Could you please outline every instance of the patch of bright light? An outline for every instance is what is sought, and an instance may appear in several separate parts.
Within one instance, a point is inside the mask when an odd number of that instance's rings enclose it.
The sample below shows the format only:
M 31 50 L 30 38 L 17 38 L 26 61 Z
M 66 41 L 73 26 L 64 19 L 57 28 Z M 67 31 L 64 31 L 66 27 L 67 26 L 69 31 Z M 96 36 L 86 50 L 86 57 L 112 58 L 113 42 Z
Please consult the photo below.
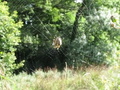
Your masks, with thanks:
M 75 0 L 76 3 L 82 3 L 84 1 L 82 0 Z

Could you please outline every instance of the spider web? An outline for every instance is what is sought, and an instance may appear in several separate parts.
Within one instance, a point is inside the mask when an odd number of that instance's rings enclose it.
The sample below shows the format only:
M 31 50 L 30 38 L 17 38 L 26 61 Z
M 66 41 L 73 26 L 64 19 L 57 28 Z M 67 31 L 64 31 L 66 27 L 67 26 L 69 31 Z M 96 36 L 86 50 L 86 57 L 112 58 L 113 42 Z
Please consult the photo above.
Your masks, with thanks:
M 58 54 L 60 53 L 62 53 L 68 61 L 71 61 L 71 58 L 68 57 L 64 51 L 64 47 L 62 45 L 61 48 L 58 50 L 54 49 L 52 45 L 52 43 L 53 39 L 48 37 L 51 36 L 53 37 L 53 33 L 52 35 L 51 32 L 47 27 L 45 23 L 40 19 L 38 15 L 34 15 L 36 16 L 32 17 L 27 21 L 28 20 L 24 21 L 24 26 L 25 24 L 24 30 L 29 30 L 30 27 L 30 30 L 33 30 L 29 32 L 34 33 L 36 33 L 37 32 L 39 36 L 41 36 L 46 39 L 46 40 L 51 42 L 51 46 L 50 44 L 45 44 L 48 45 L 45 49 L 41 49 L 43 50 L 43 54 L 44 53 L 46 53 L 45 51 L 47 51 L 47 53 L 45 56 L 45 54 L 42 56 L 45 57 L 46 57 L 47 54 L 47 57 L 48 57 L 52 60 L 54 61 L 55 60 L 53 56 Z M 13 6 L 9 9 L 13 10 L 17 10 L 19 8 L 23 7 L 24 4 L 25 6 L 30 8 L 31 7 L 32 9 L 32 4 L 34 3 L 29 4 L 28 5 L 26 1 L 22 1 L 18 0 L 19 1 L 14 1 L 14 5 L 19 4 L 21 4 L 17 6 L 19 7 Z M 29 59 L 33 59 L 36 57 L 34 57 L 36 53 L 39 53 L 37 52 L 39 49 L 39 43 L 38 45 L 37 43 L 38 47 L 34 47 L 36 48 L 36 51 L 31 51 L 33 52 L 29 54 L 28 57 L 24 56 L 26 58 L 24 58 L 25 60 Z M 91 2 L 89 6 L 89 7 L 85 5 L 86 10 L 87 9 L 86 11 L 89 13 L 93 12 L 92 11 L 90 7 L 95 3 Z M 49 32 L 49 36 L 45 35 L 45 33 L 41 33 L 40 28 L 39 24 L 40 25 L 41 25 L 43 29 L 44 30 Z M 23 59 L 23 55 L 22 57 L 20 52 L 20 55 L 19 52 L 17 56 L 22 59 Z M 65 33 L 61 33 L 64 35 L 69 37 L 70 35 L 71 34 Z M 33 65 L 35 64 L 33 63 L 39 63 L 39 60 L 36 61 L 32 60 Z M 37 25 L 34 25 L 34 22 L 33 19 L 37 19 L 37 23 L 35 23 Z M 90 64 L 88 63 L 83 60 L 80 60 L 84 63 Z M 80 12 L 82 16 L 83 13 L 84 12 Z M 30 47 L 29 44 L 27 47 L 31 48 Z M 98 22 L 101 24 L 102 24 L 102 22 Z M 37 66 L 32 66 L 35 68 Z M 63 39 L 63 43 L 64 43 L 64 39 Z M 65 37 L 60 37 L 62 38 L 64 38 Z M 24 54 L 27 55 L 27 53 Z M 33 57 L 30 56 L 34 55 L 33 56 Z M 49 49 L 52 48 L 51 50 Z M 77 0 L 76 2 L 78 2 Z M 24 48 L 26 48 L 25 46 Z M 56 52 L 57 54 L 55 54 Z M 28 60 L 27 62 L 29 62 Z

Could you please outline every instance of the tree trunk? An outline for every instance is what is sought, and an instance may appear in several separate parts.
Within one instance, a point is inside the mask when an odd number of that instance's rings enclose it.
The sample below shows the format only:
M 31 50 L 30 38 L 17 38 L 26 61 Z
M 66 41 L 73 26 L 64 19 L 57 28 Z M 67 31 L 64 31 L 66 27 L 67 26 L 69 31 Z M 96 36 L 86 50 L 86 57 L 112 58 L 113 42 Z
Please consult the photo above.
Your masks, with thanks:
M 85 4 L 86 0 L 83 0 L 82 6 L 80 7 L 79 8 L 77 12 L 76 11 L 76 15 L 75 20 L 73 25 L 73 29 L 70 42 L 74 41 L 74 40 L 76 37 L 78 26 L 79 24 L 78 23 L 79 19 L 82 14 L 82 10 L 83 11 L 85 6 L 87 6 Z

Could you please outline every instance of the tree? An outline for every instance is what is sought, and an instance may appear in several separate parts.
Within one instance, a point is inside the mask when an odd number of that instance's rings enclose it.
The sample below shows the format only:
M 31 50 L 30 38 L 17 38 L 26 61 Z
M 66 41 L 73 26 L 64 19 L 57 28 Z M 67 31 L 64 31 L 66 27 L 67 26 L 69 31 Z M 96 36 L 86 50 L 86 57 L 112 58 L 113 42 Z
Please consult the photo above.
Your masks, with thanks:
M 16 53 L 17 57 L 17 61 L 22 61 L 20 60 L 25 59 L 25 66 L 26 70 L 35 70 L 37 66 L 37 68 L 44 66 L 49 66 L 53 67 L 57 65 L 60 65 L 61 60 L 63 62 L 67 61 L 68 65 L 70 64 L 72 65 L 74 60 L 77 67 L 78 64 L 86 65 L 97 64 L 108 64 L 112 62 L 114 58 L 115 57 L 111 57 L 113 49 L 117 46 L 118 49 L 119 43 L 119 32 L 118 30 L 114 31 L 114 29 L 110 27 L 109 22 L 110 22 L 110 18 L 105 16 L 110 12 L 112 14 L 116 13 L 117 15 L 119 12 L 118 8 L 119 6 L 119 0 L 115 0 L 114 4 L 112 0 L 103 1 L 101 0 L 83 0 L 83 3 L 75 3 L 74 0 L 17 0 L 19 1 L 13 0 L 9 0 L 8 3 L 10 7 L 10 11 L 17 10 L 18 12 L 18 16 L 23 22 L 23 26 L 21 30 L 21 42 L 17 49 Z M 58 50 L 53 49 L 52 45 L 51 45 L 54 37 L 58 37 L 59 36 L 62 38 L 63 42 L 62 46 L 59 50 L 60 52 L 56 51 Z M 116 10 L 112 8 L 115 6 Z
M 62 53 L 62 57 L 61 54 L 61 53 L 56 50 L 52 47 L 52 42 L 54 38 L 60 36 L 64 42 L 62 47 L 60 49 L 64 50 L 64 46 L 69 46 L 67 45 L 70 41 L 71 33 L 74 20 L 75 14 L 77 7 L 76 3 L 72 0 L 65 0 L 67 1 L 61 0 L 21 0 L 15 1 L 17 0 L 10 0 L 12 1 L 8 1 L 8 3 L 10 7 L 10 11 L 17 10 L 18 12 L 18 18 L 22 20 L 24 25 L 21 30 L 21 42 L 19 46 L 18 47 L 16 54 L 18 58 L 17 62 L 23 59 L 25 59 L 25 68 L 28 70 L 34 70 L 36 66 L 37 67 L 40 67 L 45 66 L 48 59 L 50 64 L 51 62 L 60 65 L 61 58 L 60 60 L 61 57 L 63 61 L 64 61 L 63 57 L 64 53 Z M 56 66 L 54 65 L 49 65 L 52 66 Z M 65 51 L 61 51 L 63 52 Z M 38 64 L 39 62 L 39 66 Z
M 110 18 L 113 14 L 114 15 L 119 18 L 118 10 L 117 8 L 119 7 L 113 8 L 113 5 L 117 6 L 118 3 L 119 5 L 118 1 L 115 2 L 113 1 L 108 2 L 110 1 L 109 0 L 105 2 L 100 0 L 96 0 L 96 3 L 95 0 L 84 0 L 82 4 L 84 9 L 79 8 L 77 13 L 76 14 L 76 18 L 73 31 L 73 36 L 71 40 L 72 41 L 71 45 L 69 49 L 68 57 L 70 57 L 70 60 L 68 60 L 68 63 L 72 65 L 74 64 L 76 66 L 86 65 L 88 66 L 93 64 L 97 65 L 102 64 L 110 65 L 108 64 L 115 64 L 118 58 L 117 59 L 116 52 L 120 49 L 118 49 L 120 44 L 119 43 L 119 34 L 120 34 L 119 30 L 116 29 L 116 31 L 114 28 L 110 27 Z M 114 2 L 114 3 L 114 5 L 113 4 L 112 5 L 110 4 L 112 3 Z M 117 41 L 116 39 L 117 37 Z

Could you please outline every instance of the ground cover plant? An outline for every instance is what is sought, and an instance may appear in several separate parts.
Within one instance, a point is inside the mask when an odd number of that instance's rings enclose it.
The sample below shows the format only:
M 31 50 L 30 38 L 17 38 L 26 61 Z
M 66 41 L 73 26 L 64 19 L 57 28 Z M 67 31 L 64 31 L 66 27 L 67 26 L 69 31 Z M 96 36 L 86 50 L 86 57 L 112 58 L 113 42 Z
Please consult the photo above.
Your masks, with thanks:
M 65 68 L 65 70 L 61 72 L 57 71 L 57 69 L 46 71 L 48 72 L 43 72 L 42 70 L 38 70 L 33 73 L 32 75 L 28 75 L 28 74 L 24 72 L 19 74 L 20 75 L 14 75 L 10 77 L 5 77 L 4 79 L 0 80 L 0 89 L 3 90 L 119 90 L 120 88 L 120 66 L 116 66 L 110 67 L 109 68 L 104 66 L 99 67 L 97 66 L 93 66 L 95 67 L 83 68 L 77 70 L 69 69 L 70 68 Z

